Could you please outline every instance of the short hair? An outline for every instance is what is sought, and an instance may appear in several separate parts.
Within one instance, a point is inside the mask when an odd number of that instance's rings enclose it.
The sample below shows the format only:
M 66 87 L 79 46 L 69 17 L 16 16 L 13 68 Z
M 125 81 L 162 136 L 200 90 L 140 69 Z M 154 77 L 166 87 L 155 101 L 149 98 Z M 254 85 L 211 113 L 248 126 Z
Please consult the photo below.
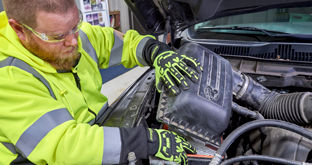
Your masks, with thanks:
M 2 0 L 4 9 L 9 19 L 15 19 L 17 22 L 25 24 L 33 28 L 37 27 L 36 17 L 36 13 L 41 10 L 42 11 L 50 12 L 55 13 L 64 13 L 76 5 L 74 0 Z

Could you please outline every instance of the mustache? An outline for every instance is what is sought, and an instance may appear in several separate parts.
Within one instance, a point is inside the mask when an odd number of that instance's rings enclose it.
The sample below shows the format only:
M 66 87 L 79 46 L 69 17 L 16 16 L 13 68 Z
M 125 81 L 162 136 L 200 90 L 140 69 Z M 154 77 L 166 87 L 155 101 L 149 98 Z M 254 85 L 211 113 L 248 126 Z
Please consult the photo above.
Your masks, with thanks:
M 64 50 L 62 51 L 67 52 L 72 52 L 73 51 L 78 52 L 78 46 L 73 46 L 68 48 L 67 48 Z

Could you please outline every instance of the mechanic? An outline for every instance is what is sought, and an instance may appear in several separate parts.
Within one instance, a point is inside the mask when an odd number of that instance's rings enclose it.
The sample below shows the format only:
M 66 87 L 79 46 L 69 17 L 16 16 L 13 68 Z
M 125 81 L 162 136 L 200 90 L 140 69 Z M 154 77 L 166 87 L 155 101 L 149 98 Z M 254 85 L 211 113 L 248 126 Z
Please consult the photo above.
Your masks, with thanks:
M 136 65 L 143 66 L 155 66 L 157 89 L 161 90 L 162 84 L 173 93 L 177 94 L 188 87 L 185 75 L 195 81 L 198 77 L 198 72 L 202 70 L 200 64 L 197 60 L 187 56 L 177 54 L 164 44 L 155 40 L 153 36 L 148 35 L 144 36 L 131 29 L 124 34 L 107 27 L 93 26 L 82 21 L 81 15 L 74 0 L 2 0 L 5 11 L 0 13 L 0 105 L 1 109 L 0 118 L 0 164 L 17 164 L 22 163 L 45 164 L 116 164 L 127 163 L 128 153 L 134 152 L 137 159 L 147 159 L 150 154 L 162 159 L 177 162 L 183 164 L 187 163 L 186 153 L 195 153 L 195 149 L 181 137 L 173 132 L 165 130 L 140 127 L 130 128 L 105 127 L 95 124 L 108 107 L 107 98 L 100 93 L 102 82 L 99 68 L 107 68 L 121 63 L 126 67 L 130 68 Z

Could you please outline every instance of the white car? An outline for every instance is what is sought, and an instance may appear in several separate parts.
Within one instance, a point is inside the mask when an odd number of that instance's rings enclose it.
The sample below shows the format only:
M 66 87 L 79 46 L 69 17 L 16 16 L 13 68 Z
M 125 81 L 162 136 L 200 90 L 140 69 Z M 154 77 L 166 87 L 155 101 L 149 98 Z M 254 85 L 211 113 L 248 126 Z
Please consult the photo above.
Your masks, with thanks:
M 181 53 L 198 58 L 204 67 L 204 71 L 200 75 L 200 81 L 192 84 L 189 90 L 182 91 L 180 95 L 174 96 L 165 91 L 158 95 L 154 87 L 153 69 L 149 70 L 120 97 L 119 101 L 115 102 L 103 118 L 102 123 L 118 126 L 131 127 L 142 125 L 148 127 L 161 128 L 165 127 L 177 132 L 191 142 L 197 148 L 197 155 L 188 155 L 189 164 L 231 164 L 235 162 L 239 164 L 301 164 L 305 162 L 312 162 L 312 133 L 310 128 L 312 120 L 312 0 L 306 0 L 142 0 L 125 0 L 147 32 L 156 35 L 164 34 L 167 42 L 172 48 Z M 143 164 L 156 164 L 162 161 L 152 159 L 142 160 Z

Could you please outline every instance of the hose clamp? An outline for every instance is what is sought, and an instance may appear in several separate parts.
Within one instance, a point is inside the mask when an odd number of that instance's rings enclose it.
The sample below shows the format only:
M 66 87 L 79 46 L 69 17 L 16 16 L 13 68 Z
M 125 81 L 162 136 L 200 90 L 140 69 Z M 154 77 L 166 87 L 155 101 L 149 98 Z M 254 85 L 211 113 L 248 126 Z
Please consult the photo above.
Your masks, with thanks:
M 246 92 L 248 88 L 249 84 L 250 81 L 249 76 L 248 76 L 244 74 L 242 74 L 244 81 L 242 87 L 237 93 L 235 97 L 237 98 L 235 99 L 240 99 Z

